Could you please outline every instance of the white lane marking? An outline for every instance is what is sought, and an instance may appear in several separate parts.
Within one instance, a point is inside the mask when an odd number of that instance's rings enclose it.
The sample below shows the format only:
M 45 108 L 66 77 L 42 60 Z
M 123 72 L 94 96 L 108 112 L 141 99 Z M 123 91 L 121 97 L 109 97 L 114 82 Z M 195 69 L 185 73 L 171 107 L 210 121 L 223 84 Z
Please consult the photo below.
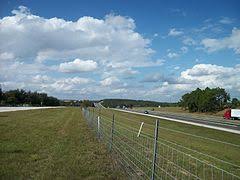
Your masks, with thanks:
M 240 131 L 239 130 L 235 130 L 226 128 L 213 126 L 199 123 L 186 121 L 182 120 L 180 120 L 172 118 L 168 118 L 166 117 L 153 115 L 149 114 L 145 114 L 137 112 L 135 112 L 124 110 L 112 108 L 114 110 L 130 113 L 135 114 L 146 116 L 157 118 L 163 119 L 166 120 L 178 122 L 186 124 L 195 125 L 195 126 L 204 127 L 212 129 L 219 130 L 227 132 L 235 133 L 236 134 L 240 134 Z
M 197 121 L 205 123 L 210 123 L 215 124 L 228 126 L 233 127 L 239 127 L 237 125 L 231 124 L 226 124 L 229 122 L 227 122 L 221 121 L 223 122 L 219 121 L 215 121 L 214 123 L 214 120 L 212 120 L 208 121 L 208 119 L 202 120 L 198 119 L 194 118 L 196 119 L 193 118 L 196 122 Z M 178 116 L 181 118 L 188 118 L 188 117 Z M 190 120 L 182 120 L 185 121 L 192 121 Z M 158 116 L 162 116 L 160 115 L 155 115 Z M 178 115 L 173 115 L 176 116 Z M 135 112 L 134 110 L 133 112 Z M 163 117 L 165 117 L 164 115 Z M 166 118 L 168 118 L 167 116 Z M 190 117 L 191 118 L 193 117 Z

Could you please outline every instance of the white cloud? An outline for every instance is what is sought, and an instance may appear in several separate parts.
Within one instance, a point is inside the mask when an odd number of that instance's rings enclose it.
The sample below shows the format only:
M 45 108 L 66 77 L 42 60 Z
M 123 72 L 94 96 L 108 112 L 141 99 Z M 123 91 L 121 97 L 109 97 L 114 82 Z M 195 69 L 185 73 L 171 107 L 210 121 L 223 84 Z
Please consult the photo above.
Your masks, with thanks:
M 184 44 L 189 46 L 197 44 L 196 43 L 196 41 L 190 37 L 184 37 L 183 42 L 182 40 L 183 44 Z
M 14 59 L 14 57 L 13 53 L 5 52 L 1 53 L 0 54 L 0 61 L 3 60 L 10 60 Z
M 93 71 L 97 69 L 97 63 L 92 60 L 85 60 L 75 59 L 74 61 L 70 62 L 61 63 L 59 66 L 59 70 L 62 72 L 71 73 L 80 72 L 84 72 Z
M 56 81 L 51 84 L 44 85 L 46 86 L 45 89 L 49 91 L 53 90 L 53 91 L 57 92 L 66 91 L 71 91 L 75 89 L 79 89 L 78 90 L 82 87 L 81 86 L 89 83 L 93 81 L 92 80 L 88 78 L 74 77 L 72 78 L 63 78 L 55 80 Z
M 175 58 L 179 56 L 178 54 L 173 52 L 170 52 L 166 55 L 170 58 Z
M 51 81 L 52 81 L 52 79 L 46 75 L 41 75 L 39 74 L 32 77 L 32 82 L 35 83 L 47 83 Z
M 222 17 L 219 21 L 220 23 L 225 24 L 232 24 L 233 23 L 233 19 L 232 19 L 228 17 Z
M 22 88 L 32 90 L 44 91 L 59 97 L 65 97 L 66 92 L 74 97 L 81 98 L 77 95 L 87 94 L 93 97 L 101 97 L 102 94 L 108 94 L 108 92 L 119 92 L 126 88 L 132 88 L 124 81 L 128 78 L 132 78 L 139 73 L 137 69 L 139 67 L 160 66 L 163 62 L 153 60 L 152 56 L 154 52 L 150 47 L 152 42 L 136 31 L 136 25 L 133 18 L 110 14 L 102 18 L 95 18 L 87 16 L 81 17 L 74 21 L 65 20 L 57 17 L 47 18 L 32 14 L 28 8 L 21 6 L 17 9 L 12 11 L 12 15 L 7 16 L 0 19 L 0 82 L 6 90 L 12 88 Z M 76 77 L 72 77 L 71 72 L 85 72 L 82 76 L 90 78 Z M 94 69 L 102 80 L 101 82 L 92 80 L 97 78 L 91 74 Z M 59 72 L 69 72 L 65 74 Z
M 192 67 L 194 68 L 188 69 L 186 70 L 181 73 L 181 78 L 185 79 L 186 80 L 193 80 L 197 82 L 196 84 L 200 87 L 222 87 L 231 90 L 235 90 L 240 92 L 240 75 L 239 77 L 240 71 L 240 65 L 236 65 L 235 67 L 227 67 L 209 64 L 198 64 L 194 66 Z
M 229 37 L 225 37 L 220 39 L 215 39 L 207 38 L 202 40 L 201 43 L 208 52 L 212 52 L 224 49 L 232 49 L 234 50 L 236 54 L 240 54 L 240 29 L 234 28 L 233 27 L 232 33 Z
M 73 59 L 77 58 L 82 59 L 93 59 L 99 64 L 106 64 L 110 63 L 114 64 L 120 63 L 127 67 L 143 66 L 149 62 L 154 51 L 150 48 L 150 40 L 145 38 L 135 30 L 136 25 L 133 19 L 126 17 L 111 14 L 102 19 L 85 16 L 80 18 L 76 21 L 69 21 L 55 17 L 49 19 L 31 14 L 29 10 L 26 7 L 20 6 L 18 10 L 12 10 L 13 15 L 1 18 L 0 21 L 0 49 L 1 49 L 0 53 L 6 52 L 10 52 L 12 53 L 21 60 L 27 61 L 35 59 L 36 61 L 41 62 L 52 60 L 58 60 L 63 62 L 69 59 Z
M 120 82 L 120 81 L 117 77 L 113 76 L 109 77 L 104 79 L 105 80 L 100 81 L 100 84 L 103 86 L 111 86 L 115 84 Z
M 231 67 L 222 67 L 215 65 L 197 65 L 182 72 L 179 77 L 172 77 L 176 75 L 166 76 L 162 74 L 154 74 L 149 78 L 149 82 L 156 82 L 155 85 L 139 83 L 138 78 L 130 81 L 126 78 L 134 78 L 144 70 L 138 67 L 144 67 L 159 66 L 159 71 L 161 66 L 166 61 L 162 59 L 156 60 L 151 59 L 154 52 L 150 47 L 152 42 L 136 31 L 136 25 L 133 19 L 126 17 L 111 14 L 104 17 L 105 18 L 82 17 L 75 21 L 70 21 L 59 18 L 46 18 L 34 15 L 25 7 L 21 6 L 18 10 L 12 10 L 13 15 L 1 18 L 0 23 L 0 82 L 3 86 L 4 90 L 16 88 L 21 88 L 46 92 L 52 95 L 60 97 L 80 98 L 92 98 L 117 97 L 144 98 L 149 97 L 156 100 L 166 97 L 192 90 L 197 87 L 220 85 L 230 89 L 239 91 L 239 66 Z M 167 51 L 167 57 L 172 58 L 178 57 L 188 51 L 188 46 L 197 44 L 195 40 L 184 35 L 183 31 L 174 28 L 169 31 L 169 36 L 180 36 L 184 44 L 188 45 L 175 52 Z M 238 52 L 239 50 L 239 44 L 235 36 L 230 40 L 235 42 L 224 46 L 224 48 L 231 48 Z M 214 45 L 204 48 L 218 50 L 212 46 L 218 45 L 222 39 L 215 39 Z M 75 77 L 69 72 L 85 72 L 81 77 L 77 76 Z M 97 78 L 91 74 L 94 69 L 99 76 Z M 180 67 L 173 67 L 172 71 L 176 70 Z M 70 73 L 59 73 L 59 71 Z M 98 81 L 99 78 L 103 79 Z
M 32 89 L 30 90 L 49 93 L 51 95 L 55 95 L 59 93 L 62 97 L 64 94 L 68 94 L 74 91 L 76 91 L 80 92 L 81 89 L 88 84 L 94 82 L 92 79 L 79 77 L 78 76 L 69 78 L 53 78 L 49 76 L 45 75 L 37 74 L 38 75 L 21 76 L 21 75 L 14 80 L 5 81 L 1 83 L 4 89 L 5 90 L 19 88 L 23 88 L 27 90 Z M 25 78 L 25 81 L 21 81 L 22 78 Z
M 175 70 L 179 70 L 181 68 L 179 66 L 175 66 L 174 69 Z
M 183 31 L 175 30 L 177 29 L 173 28 L 169 30 L 168 36 L 178 36 L 183 34 Z
M 210 64 L 197 64 L 189 69 L 182 71 L 179 77 L 171 78 L 159 74 L 154 76 L 149 76 L 149 82 L 161 82 L 163 83 L 155 88 L 153 88 L 146 92 L 146 97 L 162 97 L 160 96 L 170 97 L 174 96 L 180 98 L 184 93 L 189 92 L 197 88 L 204 88 L 208 87 L 212 88 L 219 87 L 225 88 L 228 91 L 235 92 L 235 94 L 240 94 L 240 64 L 233 67 L 227 67 Z

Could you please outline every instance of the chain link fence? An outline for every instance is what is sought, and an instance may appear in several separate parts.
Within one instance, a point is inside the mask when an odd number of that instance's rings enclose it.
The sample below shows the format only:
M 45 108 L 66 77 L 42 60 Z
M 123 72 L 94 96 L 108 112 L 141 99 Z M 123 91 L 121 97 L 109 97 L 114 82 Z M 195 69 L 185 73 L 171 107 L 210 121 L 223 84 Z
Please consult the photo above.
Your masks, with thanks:
M 114 118 L 114 114 L 110 117 L 102 116 L 95 112 L 93 107 L 91 110 L 86 108 L 82 110 L 85 118 L 88 124 L 95 132 L 100 141 L 104 143 L 108 146 L 109 150 L 131 178 L 140 179 L 190 179 L 216 179 L 218 180 L 229 179 L 233 180 L 240 179 L 240 177 L 218 167 L 206 161 L 201 160 L 171 146 L 160 139 L 158 139 L 159 128 L 159 120 L 157 120 L 152 132 L 147 134 L 141 133 L 139 129 L 131 128 L 126 124 L 122 124 L 120 120 Z

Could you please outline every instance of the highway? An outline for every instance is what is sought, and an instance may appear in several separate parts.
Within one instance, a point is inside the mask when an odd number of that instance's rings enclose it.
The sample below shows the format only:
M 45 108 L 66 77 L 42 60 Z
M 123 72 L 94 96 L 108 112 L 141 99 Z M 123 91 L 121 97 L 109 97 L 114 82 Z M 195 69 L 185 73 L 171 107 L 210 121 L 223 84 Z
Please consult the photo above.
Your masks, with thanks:
M 220 117 L 215 117 L 217 118 L 210 116 L 212 117 L 207 118 L 207 116 L 202 117 L 194 117 L 190 115 L 185 115 L 174 113 L 170 113 L 154 111 L 149 111 L 148 110 L 149 114 L 144 114 L 144 111 L 128 110 L 130 109 L 125 110 L 119 109 L 113 109 L 115 110 L 132 113 L 142 115 L 158 118 L 182 123 L 194 125 L 209 128 L 224 131 L 233 133 L 240 134 L 240 121 L 236 120 L 235 121 L 231 120 L 224 120 L 224 119 Z

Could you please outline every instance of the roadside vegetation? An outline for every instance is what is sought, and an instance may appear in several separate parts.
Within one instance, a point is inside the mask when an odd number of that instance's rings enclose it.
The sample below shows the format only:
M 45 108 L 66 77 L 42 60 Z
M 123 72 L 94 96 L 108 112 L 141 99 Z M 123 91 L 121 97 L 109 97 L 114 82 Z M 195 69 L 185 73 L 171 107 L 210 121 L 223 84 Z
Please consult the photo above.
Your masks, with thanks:
M 199 88 L 189 93 L 183 95 L 182 98 L 179 103 L 182 108 L 189 110 L 189 112 L 215 112 L 223 110 L 228 104 L 229 99 L 230 101 L 230 94 L 225 91 L 225 89 L 221 88 L 214 88 L 212 89 L 207 87 L 206 89 L 202 90 Z
M 208 88 L 202 89 L 198 88 L 191 92 L 183 95 L 179 102 L 174 103 L 164 102 L 146 101 L 142 100 L 120 99 L 104 99 L 101 104 L 105 107 L 116 108 L 127 108 L 141 110 L 154 110 L 166 112 L 181 113 L 186 113 L 190 112 L 190 113 L 210 115 L 223 116 L 224 112 L 224 109 L 229 108 L 240 108 L 240 100 L 236 98 L 230 98 L 230 94 L 223 88 L 212 88 Z
M 0 113 L 0 130 L 1 134 L 0 139 L 0 179 L 124 179 L 125 176 L 116 165 L 105 146 L 98 141 L 93 133 L 88 127 L 82 116 L 80 108 L 61 108 L 57 109 L 47 109 Z
M 3 92 L 1 88 L 0 89 L 0 106 L 59 106 L 61 101 L 56 98 L 51 96 L 49 96 L 45 93 L 40 93 L 36 92 L 26 91 L 22 89 L 11 90 Z
M 194 116 L 198 117 L 198 116 L 200 117 L 205 116 L 207 117 L 212 116 L 223 117 L 225 110 L 220 111 L 216 112 L 189 112 L 189 111 L 184 109 L 184 108 L 178 106 L 176 107 L 136 107 L 132 108 L 135 110 L 144 111 L 148 110 L 151 111 L 157 111 L 165 113 L 181 114 L 186 115 L 192 115 L 194 118 Z
M 106 99 L 102 100 L 102 105 L 105 107 L 115 108 L 120 107 L 118 108 L 127 107 L 131 108 L 134 107 L 147 107 L 152 106 L 156 107 L 160 106 L 164 107 L 175 106 L 179 105 L 176 103 L 163 102 L 149 101 L 139 100 L 125 99 Z
M 182 152 L 186 153 L 203 161 L 207 163 L 211 163 L 220 168 L 222 168 L 235 174 L 239 176 L 240 174 L 240 158 L 239 154 L 240 146 L 240 140 L 239 142 L 240 135 L 207 128 L 201 127 L 160 119 L 159 141 L 173 148 L 175 148 Z M 103 118 L 111 122 L 113 114 L 115 115 L 115 124 L 126 128 L 130 128 L 136 132 L 136 137 L 138 132 L 141 122 L 145 122 L 144 123 L 141 134 L 142 133 L 153 138 L 154 134 L 155 122 L 156 118 L 140 115 L 128 113 L 106 108 L 98 111 L 94 109 L 94 112 L 99 114 Z

